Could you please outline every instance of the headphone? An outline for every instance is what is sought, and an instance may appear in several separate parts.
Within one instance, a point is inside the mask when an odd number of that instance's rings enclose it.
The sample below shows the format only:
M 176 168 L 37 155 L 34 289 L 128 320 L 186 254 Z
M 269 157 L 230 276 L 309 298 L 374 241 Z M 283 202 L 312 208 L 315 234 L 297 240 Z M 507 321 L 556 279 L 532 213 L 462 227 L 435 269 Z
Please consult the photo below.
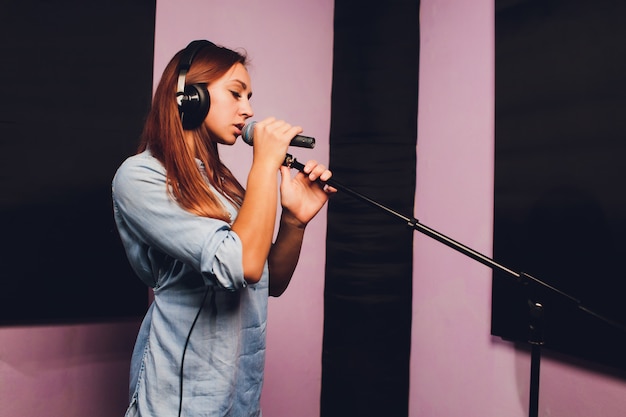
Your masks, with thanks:
M 210 98 L 206 84 L 194 84 L 185 86 L 186 76 L 191 66 L 193 60 L 198 51 L 205 47 L 216 47 L 215 43 L 205 40 L 194 40 L 182 52 L 178 68 L 178 77 L 176 99 L 183 128 L 186 130 L 194 129 L 201 125 L 209 111 L 210 103 Z

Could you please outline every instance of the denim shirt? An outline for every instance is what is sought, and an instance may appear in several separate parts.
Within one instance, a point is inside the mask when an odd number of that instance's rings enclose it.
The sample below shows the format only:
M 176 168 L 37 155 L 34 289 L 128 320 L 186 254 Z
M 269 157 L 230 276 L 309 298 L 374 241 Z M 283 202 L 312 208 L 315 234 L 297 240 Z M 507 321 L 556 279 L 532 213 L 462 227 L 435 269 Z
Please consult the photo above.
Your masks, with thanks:
M 147 312 L 140 328 L 131 361 L 130 386 L 130 403 L 126 416 L 177 417 L 180 403 L 180 375 L 184 352 L 182 416 L 260 416 L 260 396 L 263 378 L 268 290 L 268 270 L 266 264 L 262 278 L 257 284 L 247 285 L 243 276 L 241 240 L 224 221 L 194 215 L 180 207 L 167 192 L 165 168 L 146 150 L 126 160 L 117 171 L 112 184 L 114 217 L 131 266 L 142 281 L 154 290 L 154 300 Z M 238 210 L 214 190 L 234 220 Z

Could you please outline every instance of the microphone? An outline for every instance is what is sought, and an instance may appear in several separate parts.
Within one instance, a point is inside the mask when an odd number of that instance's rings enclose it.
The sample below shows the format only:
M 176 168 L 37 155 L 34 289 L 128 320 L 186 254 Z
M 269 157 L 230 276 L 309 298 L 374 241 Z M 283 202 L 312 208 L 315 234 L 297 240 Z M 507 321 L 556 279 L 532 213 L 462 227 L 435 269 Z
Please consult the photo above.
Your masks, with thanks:
M 300 147 L 313 149 L 315 145 L 315 138 L 301 135 L 297 135 L 290 141 L 290 146 Z M 253 137 L 254 125 L 258 122 L 252 122 L 246 125 L 245 125 L 242 131 L 242 138 L 244 142 L 251 146 L 253 145 Z

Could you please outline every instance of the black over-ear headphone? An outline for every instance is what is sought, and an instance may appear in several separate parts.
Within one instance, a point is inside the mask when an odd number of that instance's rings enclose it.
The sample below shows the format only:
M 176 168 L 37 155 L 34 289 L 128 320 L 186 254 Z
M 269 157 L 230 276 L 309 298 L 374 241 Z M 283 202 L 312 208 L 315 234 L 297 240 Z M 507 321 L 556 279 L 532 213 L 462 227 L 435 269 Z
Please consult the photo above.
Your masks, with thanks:
M 209 111 L 210 103 L 210 98 L 206 84 L 194 84 L 185 86 L 186 76 L 191 66 L 193 60 L 198 51 L 203 48 L 209 46 L 215 47 L 215 44 L 206 40 L 194 40 L 186 47 L 181 56 L 178 68 L 178 77 L 176 98 L 183 128 L 187 130 L 194 129 L 201 125 Z

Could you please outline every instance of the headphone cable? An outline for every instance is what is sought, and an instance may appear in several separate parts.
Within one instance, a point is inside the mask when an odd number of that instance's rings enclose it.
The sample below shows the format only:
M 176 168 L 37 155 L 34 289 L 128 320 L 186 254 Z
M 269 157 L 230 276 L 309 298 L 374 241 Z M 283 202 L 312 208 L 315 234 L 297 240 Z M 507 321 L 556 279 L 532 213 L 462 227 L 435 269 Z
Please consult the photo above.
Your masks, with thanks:
M 183 350 L 181 361 L 179 377 L 179 408 L 178 417 L 181 417 L 182 412 L 183 396 L 183 373 L 185 356 L 192 332 L 196 324 L 203 309 L 206 298 L 210 289 L 210 286 L 207 286 L 199 308 L 193 321 L 188 333 Z

